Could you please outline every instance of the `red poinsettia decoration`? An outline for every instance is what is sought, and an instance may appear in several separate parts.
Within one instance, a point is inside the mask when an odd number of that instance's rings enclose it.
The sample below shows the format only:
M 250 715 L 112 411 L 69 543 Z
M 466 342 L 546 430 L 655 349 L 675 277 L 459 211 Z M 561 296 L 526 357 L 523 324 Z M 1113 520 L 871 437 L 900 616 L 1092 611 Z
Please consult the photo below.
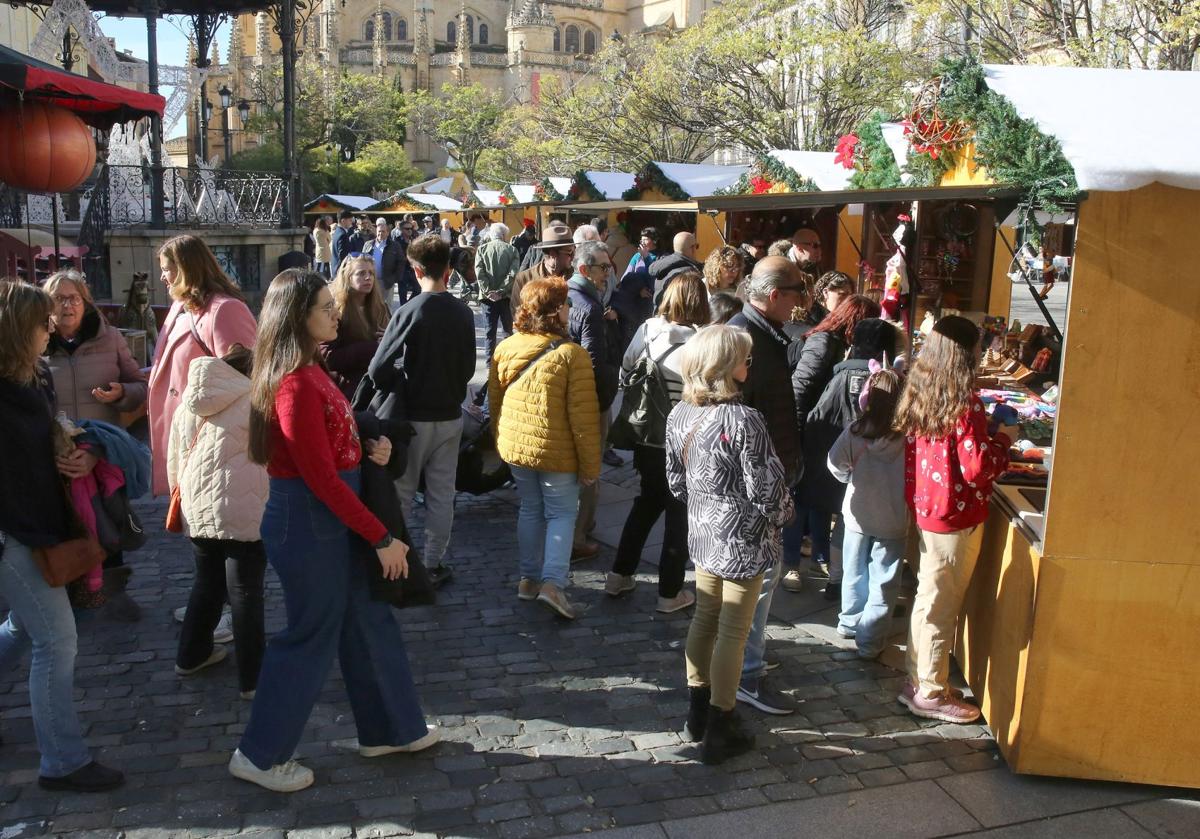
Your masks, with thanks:
M 501 195 L 499 198 L 499 203 L 502 205 L 507 205 L 512 202 L 509 197 L 505 195 Z
M 855 169 L 855 152 L 860 141 L 858 136 L 853 133 L 849 133 L 839 138 L 836 147 L 835 162 L 848 169 Z
M 774 186 L 773 182 L 761 175 L 757 175 L 750 178 L 750 183 L 752 194 L 761 194 L 767 192 Z
M 627 221 L 628 217 L 628 213 L 626 211 L 622 211 L 617 214 L 616 221 L 617 219 L 618 224 L 623 224 Z

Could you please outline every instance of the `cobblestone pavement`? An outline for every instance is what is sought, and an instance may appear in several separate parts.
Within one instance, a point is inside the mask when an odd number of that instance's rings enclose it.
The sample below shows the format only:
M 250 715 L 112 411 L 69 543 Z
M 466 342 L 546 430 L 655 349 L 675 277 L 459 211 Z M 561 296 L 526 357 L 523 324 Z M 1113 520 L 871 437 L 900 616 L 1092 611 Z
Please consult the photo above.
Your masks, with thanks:
M 1162 798 L 1169 790 L 1084 784 L 1030 788 L 1007 772 L 985 727 L 919 724 L 894 702 L 900 674 L 785 622 L 772 623 L 768 653 L 783 665 L 770 678 L 802 704 L 796 716 L 774 718 L 746 711 L 760 748 L 719 767 L 704 767 L 680 735 L 686 704 L 682 647 L 690 614 L 657 615 L 653 567 L 645 566 L 632 596 L 611 601 L 600 591 L 613 551 L 574 568 L 574 596 L 589 608 L 577 622 L 564 622 L 536 604 L 516 600 L 515 513 L 511 491 L 477 498 L 460 494 L 452 548 L 455 577 L 434 607 L 399 612 L 426 715 L 443 729 L 445 741 L 423 753 L 368 760 L 333 745 L 356 734 L 336 668 L 313 714 L 298 756 L 316 772 L 317 785 L 294 795 L 273 794 L 228 776 L 225 766 L 248 718 L 249 704 L 239 699 L 231 659 L 187 679 L 172 672 L 178 633 L 171 611 L 186 602 L 192 573 L 187 541 L 162 533 L 163 502 L 137 504 L 151 537 L 146 548 L 129 557 L 136 572 L 130 589 L 146 613 L 134 626 L 82 620 L 75 692 L 88 739 L 100 758 L 126 771 L 126 787 L 107 795 L 50 795 L 36 786 L 37 755 L 29 715 L 26 666 L 0 676 L 0 839 L 44 834 L 143 837 L 381 837 L 408 834 L 512 839 L 573 834 L 633 826 L 627 836 L 729 835 L 721 813 L 736 812 L 740 826 L 755 818 L 785 819 L 784 828 L 762 827 L 759 836 L 796 836 L 797 817 L 785 807 L 810 805 L 836 814 L 836 830 L 815 830 L 820 835 L 848 835 L 850 814 L 875 813 L 891 837 L 900 821 L 932 814 L 947 817 L 920 835 L 967 831 L 1055 814 L 1097 810 L 1114 802 Z M 636 478 L 628 467 L 608 470 L 602 490 L 604 541 L 611 541 Z M 1116 811 L 1117 835 L 1200 836 L 1200 823 L 1190 833 L 1156 810 L 1138 819 L 1168 825 L 1154 832 L 1122 833 L 1134 815 Z M 268 632 L 283 625 L 282 593 L 268 572 Z M 1102 835 L 1090 821 L 1053 835 Z
M 516 597 L 514 507 L 502 498 L 460 496 L 453 549 L 456 576 L 437 606 L 399 612 L 427 716 L 444 730 L 445 741 L 423 754 L 366 760 L 332 745 L 356 731 L 335 669 L 311 720 L 298 755 L 317 772 L 316 786 L 291 796 L 270 793 L 227 776 L 225 765 L 248 717 L 229 660 L 194 677 L 180 679 L 172 670 L 178 627 L 170 613 L 187 599 L 191 559 L 184 540 L 161 533 L 162 503 L 138 505 L 152 535 L 148 547 L 131 558 L 136 571 L 131 591 L 145 609 L 145 618 L 133 627 L 89 620 L 81 625 L 76 694 L 89 740 L 103 760 L 125 769 L 129 782 L 115 793 L 95 796 L 52 795 L 39 789 L 24 667 L 0 682 L 4 745 L 0 749 L 0 835 L 224 836 L 375 837 L 416 833 L 507 838 L 561 835 L 703 815 L 991 769 L 1001 764 L 993 743 L 981 726 L 920 725 L 894 703 L 898 674 L 785 625 L 771 626 L 770 653 L 783 663 L 772 679 L 801 703 L 801 713 L 783 718 L 748 714 L 758 736 L 759 750 L 718 767 L 704 767 L 679 735 L 686 706 L 681 648 L 689 616 L 655 614 L 651 572 L 625 600 L 609 600 L 600 589 L 611 552 L 574 569 L 575 595 L 590 608 L 572 624 Z M 268 631 L 282 625 L 279 584 L 268 577 Z

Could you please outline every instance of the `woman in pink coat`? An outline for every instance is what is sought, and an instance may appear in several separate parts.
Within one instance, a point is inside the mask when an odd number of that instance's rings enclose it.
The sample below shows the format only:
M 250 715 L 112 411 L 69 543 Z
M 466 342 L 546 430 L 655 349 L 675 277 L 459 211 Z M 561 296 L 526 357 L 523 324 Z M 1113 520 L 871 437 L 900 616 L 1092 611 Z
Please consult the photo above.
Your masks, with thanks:
M 224 273 L 206 244 L 196 236 L 180 235 L 167 241 L 159 251 L 161 278 L 174 302 L 161 332 L 149 381 L 148 408 L 153 464 L 152 492 L 156 495 L 169 493 L 166 462 L 171 423 L 187 383 L 191 360 L 204 356 L 224 356 L 233 345 L 253 346 L 256 338 L 256 321 L 237 287 Z

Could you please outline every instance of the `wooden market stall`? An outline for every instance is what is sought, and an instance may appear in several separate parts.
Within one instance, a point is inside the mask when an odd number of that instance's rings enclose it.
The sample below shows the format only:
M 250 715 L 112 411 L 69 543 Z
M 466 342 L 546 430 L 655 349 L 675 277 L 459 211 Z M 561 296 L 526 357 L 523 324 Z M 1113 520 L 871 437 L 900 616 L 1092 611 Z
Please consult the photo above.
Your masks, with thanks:
M 381 216 L 390 219 L 410 213 L 421 216 L 432 215 L 438 221 L 444 216 L 450 218 L 453 226 L 456 214 L 460 214 L 463 208 L 462 203 L 445 195 L 429 193 L 412 193 L 398 192 L 368 206 L 362 211 L 372 217 Z
M 305 204 L 303 208 L 303 213 L 307 226 L 311 227 L 316 216 L 325 215 L 332 216 L 335 220 L 341 211 L 346 210 L 358 214 L 377 203 L 378 199 L 368 196 L 333 194 L 326 193 L 318 196 Z
M 1018 772 L 1200 787 L 1200 733 L 1191 722 L 1200 678 L 1194 642 L 1200 635 L 1200 521 L 1192 508 L 1190 464 L 1200 455 L 1200 444 L 1189 431 L 1200 410 L 1200 392 L 1190 384 L 1200 335 L 1200 287 L 1191 276 L 1196 252 L 1191 226 L 1200 213 L 1200 158 L 1177 139 L 1200 132 L 1200 76 L 1188 73 L 1065 68 L 986 66 L 987 85 L 1061 145 L 1080 189 L 1053 450 L 1047 488 L 1036 494 L 1005 486 L 996 496 L 960 631 L 958 658 L 1008 763 Z M 1120 132 L 1110 122 L 1109 101 L 1123 102 Z M 976 169 L 971 176 L 986 182 L 990 176 Z
M 540 232 L 550 219 L 555 202 L 548 199 L 544 184 L 510 184 L 502 189 L 499 201 L 503 207 L 502 220 L 514 235 L 520 232 L 526 219 L 533 222 L 536 230 Z M 554 178 L 548 180 L 561 183 L 562 179 Z

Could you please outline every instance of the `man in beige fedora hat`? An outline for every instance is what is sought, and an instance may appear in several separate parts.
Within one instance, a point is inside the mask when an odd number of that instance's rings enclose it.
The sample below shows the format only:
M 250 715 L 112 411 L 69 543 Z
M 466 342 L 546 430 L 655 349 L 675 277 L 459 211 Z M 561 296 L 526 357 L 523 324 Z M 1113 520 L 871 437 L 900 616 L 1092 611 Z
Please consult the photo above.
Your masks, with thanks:
M 540 243 L 532 244 L 531 249 L 538 249 L 542 255 L 541 261 L 529 268 L 518 273 L 513 282 L 511 297 L 511 305 L 514 313 L 520 303 L 521 291 L 528 282 L 534 279 L 549 279 L 555 277 L 565 280 L 572 275 L 571 264 L 575 251 L 575 245 L 571 229 L 563 222 L 555 220 L 544 229 Z

